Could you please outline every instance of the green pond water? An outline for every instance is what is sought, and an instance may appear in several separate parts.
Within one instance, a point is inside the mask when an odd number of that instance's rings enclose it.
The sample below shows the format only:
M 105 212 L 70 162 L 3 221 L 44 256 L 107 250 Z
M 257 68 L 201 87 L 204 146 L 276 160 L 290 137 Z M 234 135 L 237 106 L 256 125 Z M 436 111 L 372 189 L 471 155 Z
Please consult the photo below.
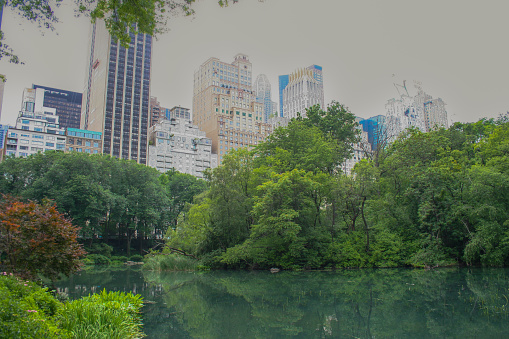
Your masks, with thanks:
M 509 269 L 475 269 L 459 268 L 427 270 L 396 269 L 360 270 L 342 270 L 331 272 L 281 272 L 274 274 L 258 271 L 170 272 L 166 273 L 146 272 L 136 268 L 94 268 L 77 274 L 56 284 L 59 289 L 69 294 L 72 299 L 107 289 L 134 292 L 142 295 L 146 303 L 143 309 L 144 332 L 151 338 L 364 338 L 509 338 Z

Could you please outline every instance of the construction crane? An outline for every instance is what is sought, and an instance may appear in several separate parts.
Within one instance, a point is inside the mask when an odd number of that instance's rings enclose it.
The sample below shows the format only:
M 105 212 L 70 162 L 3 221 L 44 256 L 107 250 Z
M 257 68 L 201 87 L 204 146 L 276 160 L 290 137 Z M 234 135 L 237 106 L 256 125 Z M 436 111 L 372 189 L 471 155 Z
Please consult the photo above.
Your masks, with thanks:
M 409 96 L 409 95 L 406 85 L 406 80 L 403 80 L 403 85 L 398 85 L 400 84 L 393 83 L 395 87 L 398 92 L 398 93 L 401 97 L 403 95 L 401 94 L 399 89 L 398 88 L 398 87 L 404 89 L 406 93 L 407 96 Z

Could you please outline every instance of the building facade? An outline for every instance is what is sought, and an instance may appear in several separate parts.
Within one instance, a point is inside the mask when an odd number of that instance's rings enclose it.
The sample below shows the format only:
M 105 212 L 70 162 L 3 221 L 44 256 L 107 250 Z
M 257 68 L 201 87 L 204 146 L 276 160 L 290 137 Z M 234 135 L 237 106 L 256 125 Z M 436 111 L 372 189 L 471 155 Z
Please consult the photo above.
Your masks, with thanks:
M 269 80 L 265 74 L 261 74 L 257 76 L 254 85 L 254 92 L 255 90 L 256 101 L 263 104 L 263 122 L 269 122 L 269 118 L 275 114 L 276 110 L 276 103 L 272 101 L 271 92 L 271 86 Z
M 75 92 L 43 86 L 33 84 L 32 89 L 42 89 L 44 92 L 37 92 L 43 94 L 43 105 L 46 107 L 56 108 L 56 114 L 59 118 L 60 127 L 65 128 L 80 128 L 81 109 L 82 101 L 82 93 Z
M 386 122 L 386 117 L 383 115 L 378 115 L 366 119 L 362 119 L 359 123 L 363 126 L 363 131 L 367 133 L 367 139 L 370 146 L 372 150 L 376 150 L 380 144 L 384 148 L 387 144 L 387 140 L 383 140 L 389 137 L 388 134 L 389 130 L 387 129 Z
M 278 77 L 279 83 L 279 116 L 282 117 L 284 116 L 283 101 L 283 92 L 289 82 L 289 75 L 281 75 Z
M 66 131 L 67 140 L 66 141 L 66 151 L 71 152 L 82 152 L 92 154 L 102 154 L 102 133 L 100 132 L 77 129 L 71 128 L 67 128 Z
M 166 110 L 165 108 L 160 106 L 160 102 L 158 101 L 156 97 L 150 97 L 150 126 L 152 126 L 158 123 L 164 119 L 166 118 Z
M 322 108 L 324 108 L 323 76 L 321 66 L 313 65 L 304 69 L 300 69 L 289 75 L 289 81 L 287 85 L 283 90 L 283 116 L 289 119 L 296 118 L 299 112 L 302 117 L 306 117 L 306 109 L 317 104 Z
M 168 110 L 169 116 L 168 114 L 167 119 L 177 119 L 179 118 L 188 120 L 192 120 L 190 109 L 178 106 L 176 106 Z
M 21 109 L 14 128 L 9 128 L 7 132 L 6 144 L 4 150 L 5 156 L 25 157 L 40 152 L 51 150 L 57 150 L 64 151 L 66 142 L 65 130 L 59 126 L 59 118 L 56 114 L 56 108 L 44 107 L 43 103 L 44 93 L 44 89 L 38 89 L 28 88 L 24 90 Z
M 8 129 L 14 127 L 12 127 L 8 125 L 4 125 L 0 124 L 0 150 L 2 150 L 4 146 L 4 144 Z
M 368 141 L 368 133 L 363 130 L 363 126 L 360 123 L 363 119 L 357 117 L 356 120 L 358 124 L 357 127 L 360 133 L 360 139 L 358 143 L 353 144 L 353 151 L 352 156 L 343 163 L 341 167 L 343 171 L 346 175 L 350 175 L 355 165 L 363 159 L 367 159 L 372 150 L 370 145 Z
M 203 172 L 208 168 L 213 168 L 217 167 L 217 154 L 212 154 L 212 144 L 211 139 L 207 138 L 204 132 L 199 130 L 189 119 L 179 118 L 174 118 L 170 120 L 163 120 L 149 129 L 149 138 L 150 142 L 149 149 L 148 165 L 163 173 L 169 170 L 174 169 L 183 173 L 187 173 L 199 178 L 204 178 Z
M 247 55 L 237 54 L 232 63 L 223 62 L 216 58 L 211 58 L 204 62 L 194 74 L 193 109 L 193 123 L 198 126 L 200 130 L 205 131 L 207 137 L 211 139 L 212 145 L 212 152 L 218 154 L 218 162 L 222 161 L 224 155 L 233 149 L 244 147 L 250 148 L 262 141 L 271 133 L 271 125 L 263 121 L 263 104 L 256 101 L 256 97 L 251 84 L 252 66 Z
M 102 133 L 102 141 L 103 153 L 119 158 L 130 159 L 143 164 L 147 164 L 148 132 L 150 116 L 150 84 L 152 41 L 151 35 L 130 33 L 131 41 L 128 48 L 123 47 L 114 39 L 109 34 L 103 21 L 98 20 L 92 27 L 85 86 L 83 97 L 81 120 L 81 128 Z
M 424 92 L 420 82 L 414 80 L 414 87 L 417 94 L 410 94 L 406 86 L 406 81 L 401 85 L 395 85 L 400 96 L 399 98 L 393 98 L 388 100 L 385 106 L 386 112 L 386 126 L 392 130 L 395 137 L 408 128 L 416 128 L 424 132 L 427 132 L 438 126 L 448 127 L 447 113 L 445 109 L 445 104 L 440 98 L 436 99 Z
M 446 105 L 440 97 L 436 99 L 432 99 L 424 103 L 424 118 L 426 133 L 440 127 L 449 128 L 447 113 L 445 106 Z

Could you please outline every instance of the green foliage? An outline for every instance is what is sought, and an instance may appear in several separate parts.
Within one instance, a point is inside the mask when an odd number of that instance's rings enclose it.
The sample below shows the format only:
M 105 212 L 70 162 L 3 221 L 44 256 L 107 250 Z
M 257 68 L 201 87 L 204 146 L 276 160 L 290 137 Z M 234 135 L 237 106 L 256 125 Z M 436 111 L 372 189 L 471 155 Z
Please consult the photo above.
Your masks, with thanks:
M 403 266 L 430 267 L 449 265 L 464 262 L 471 265 L 500 266 L 509 264 L 509 152 L 509 123 L 505 120 L 485 120 L 472 124 L 455 124 L 449 130 L 439 129 L 425 134 L 415 129 L 407 130 L 373 162 L 364 160 L 356 164 L 350 177 L 338 172 L 338 164 L 347 157 L 351 144 L 357 140 L 354 117 L 341 105 L 333 102 L 325 112 L 314 106 L 307 111 L 307 117 L 294 120 L 285 128 L 279 128 L 251 153 L 245 151 L 227 156 L 224 165 L 209 173 L 210 190 L 194 203 L 175 228 L 168 232 L 168 245 L 199 257 L 211 267 L 247 267 L 252 268 L 389 267 Z
M 85 258 L 93 262 L 94 264 L 99 265 L 109 265 L 111 262 L 110 258 L 100 254 L 90 254 Z
M 87 249 L 89 253 L 93 254 L 97 254 L 110 258 L 113 251 L 113 247 L 105 243 L 94 243 L 91 248 Z
M 0 324 L 0 338 L 66 338 L 66 332 L 58 329 L 53 317 L 57 312 L 61 304 L 48 292 L 46 288 L 42 288 L 34 283 L 29 281 L 22 280 L 14 276 L 8 275 L 5 272 L 0 275 Z
M 130 256 L 129 260 L 131 261 L 140 262 L 144 261 L 144 257 L 142 255 L 136 254 L 131 256 Z
M 347 107 L 335 101 L 328 105 L 326 110 L 320 109 L 319 104 L 306 109 L 306 114 L 307 118 L 302 120 L 307 126 L 314 126 L 320 129 L 325 137 L 333 140 L 337 145 L 338 156 L 342 159 L 347 159 L 352 151 L 352 145 L 359 141 L 359 131 L 356 127 L 358 126 L 355 115 L 349 111 Z
M 129 258 L 125 256 L 111 256 L 110 260 L 115 261 L 125 262 L 129 260 Z
M 368 259 L 363 247 L 362 233 L 358 232 L 353 232 L 349 234 L 341 233 L 336 241 L 332 242 L 327 249 L 326 256 L 327 262 L 334 267 L 343 268 L 352 268 L 365 267 L 367 263 Z
M 166 189 L 169 198 L 171 202 L 170 206 L 170 210 L 168 213 L 168 217 L 170 220 L 170 227 L 175 228 L 177 223 L 177 220 L 181 212 L 183 212 L 187 204 L 189 204 L 193 202 L 194 197 L 205 191 L 207 188 L 206 182 L 191 175 L 186 173 L 181 173 L 174 170 L 170 170 L 160 176 L 159 179 L 162 184 Z
M 257 156 L 256 163 L 256 167 L 265 167 L 277 173 L 281 173 L 295 169 L 302 169 L 306 171 L 332 173 L 345 158 L 348 153 L 344 153 L 340 148 L 337 142 L 329 135 L 324 134 L 317 126 L 308 126 L 305 120 L 292 120 L 286 128 L 279 127 L 272 134 L 268 136 L 266 142 L 262 143 L 257 147 L 255 152 Z
M 96 294 L 77 300 L 66 303 L 59 311 L 57 315 L 58 322 L 60 327 L 72 334 L 72 338 L 115 338 L 119 339 L 128 338 L 140 338 L 144 336 L 141 330 L 141 321 L 139 313 L 143 303 L 141 296 L 130 293 L 118 292 L 107 292 L 104 290 L 100 293 Z
M 59 211 L 70 216 L 74 224 L 81 228 L 80 235 L 93 253 L 111 256 L 111 252 L 106 245 L 111 237 L 121 240 L 125 247 L 125 251 L 129 257 L 133 240 L 137 238 L 142 248 L 144 239 L 162 236 L 170 225 L 175 224 L 175 218 L 184 208 L 186 204 L 192 201 L 192 196 L 202 191 L 205 186 L 203 181 L 175 172 L 161 175 L 157 170 L 134 162 L 103 155 L 90 155 L 83 153 L 44 152 L 24 158 L 10 158 L 0 163 L 0 193 L 11 194 L 36 201 L 41 201 L 45 198 L 54 199 Z

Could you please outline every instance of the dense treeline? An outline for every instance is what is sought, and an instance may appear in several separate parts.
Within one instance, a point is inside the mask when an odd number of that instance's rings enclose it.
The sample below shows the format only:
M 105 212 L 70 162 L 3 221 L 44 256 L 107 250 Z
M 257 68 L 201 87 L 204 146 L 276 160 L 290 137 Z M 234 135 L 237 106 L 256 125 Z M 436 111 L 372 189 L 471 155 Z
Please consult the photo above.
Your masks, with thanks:
M 501 266 L 509 264 L 509 123 L 507 119 L 487 120 L 467 124 L 457 123 L 448 129 L 439 129 L 429 133 L 409 129 L 389 146 L 375 151 L 371 161 L 364 160 L 356 165 L 351 176 L 346 176 L 338 168 L 351 154 L 353 143 L 358 141 L 355 118 L 343 105 L 333 102 L 325 111 L 313 106 L 307 112 L 307 117 L 295 119 L 285 128 L 279 128 L 254 150 L 239 149 L 228 154 L 220 166 L 207 173 L 208 182 L 172 170 L 162 175 L 154 169 L 125 160 L 104 156 L 75 153 L 46 152 L 23 158 L 9 158 L 0 164 L 0 193 L 41 202 L 46 198 L 54 200 L 59 210 L 72 218 L 74 224 L 81 227 L 80 238 L 89 247 L 96 242 L 115 244 L 130 256 L 131 247 L 141 250 L 153 246 L 152 240 L 166 236 L 168 246 L 172 251 L 200 259 L 208 267 L 288 268 L 431 266 L 461 263 L 475 265 Z
M 253 151 L 239 150 L 227 155 L 221 166 L 209 172 L 209 190 L 198 196 L 180 217 L 177 227 L 168 229 L 168 246 L 200 258 L 211 267 L 243 267 L 258 268 L 389 267 L 410 265 L 424 267 L 462 263 L 477 265 L 501 266 L 509 263 L 509 123 L 504 120 L 487 120 L 466 124 L 457 123 L 448 129 L 441 129 L 428 133 L 410 129 L 388 147 L 376 152 L 376 161 L 363 161 L 356 165 L 351 176 L 345 176 L 337 167 L 349 156 L 351 144 L 357 140 L 354 116 L 341 104 L 333 103 L 324 112 L 316 106 L 307 111 L 307 118 L 294 119 L 287 128 L 279 128 Z
M 171 171 L 161 175 L 157 170 L 134 162 L 102 155 L 91 155 L 79 153 L 46 152 L 36 154 L 26 158 L 8 158 L 0 164 L 0 193 L 7 194 L 36 201 L 42 201 L 46 198 L 54 200 L 59 211 L 71 217 L 73 224 L 80 227 L 80 237 L 89 248 L 94 242 L 104 243 L 113 242 L 129 255 L 134 239 L 137 243 L 136 249 L 141 251 L 153 244 L 151 240 L 162 237 L 168 227 L 176 224 L 178 216 L 186 203 L 192 201 L 193 196 L 206 189 L 206 183 L 190 175 Z

